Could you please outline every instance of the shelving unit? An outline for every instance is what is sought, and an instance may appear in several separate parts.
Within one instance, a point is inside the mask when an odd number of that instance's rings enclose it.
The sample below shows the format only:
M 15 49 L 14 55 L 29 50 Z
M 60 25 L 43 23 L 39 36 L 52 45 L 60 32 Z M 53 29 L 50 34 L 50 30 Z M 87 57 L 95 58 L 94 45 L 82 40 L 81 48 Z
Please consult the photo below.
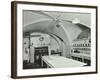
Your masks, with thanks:
M 83 62 L 88 64 L 86 65 L 91 65 L 91 44 L 89 40 L 90 39 L 80 39 L 82 40 L 77 40 L 73 41 L 72 45 L 71 56 L 72 59 L 77 60 Z

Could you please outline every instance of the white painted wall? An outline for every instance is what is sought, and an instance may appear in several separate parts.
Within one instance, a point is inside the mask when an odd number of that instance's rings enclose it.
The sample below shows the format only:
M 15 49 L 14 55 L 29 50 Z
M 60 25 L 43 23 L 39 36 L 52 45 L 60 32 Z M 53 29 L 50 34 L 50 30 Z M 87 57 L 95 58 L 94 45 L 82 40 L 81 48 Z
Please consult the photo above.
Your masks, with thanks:
M 27 60 L 29 57 L 29 38 L 23 38 L 23 60 Z M 27 50 L 27 51 L 26 52 L 26 50 Z
M 55 50 L 55 51 L 60 48 L 58 47 L 60 46 L 54 38 L 50 37 L 50 46 L 51 50 Z
M 12 79 L 10 78 L 11 66 L 11 16 L 10 12 L 11 14 L 10 8 L 11 10 L 10 4 L 11 6 L 11 0 L 0 0 L 0 80 L 14 80 L 16 79 Z M 52 77 L 38 78 L 34 78 L 34 80 L 100 80 L 100 58 L 98 58 L 99 62 L 98 60 L 99 73 L 97 74 L 80 75 L 67 76 L 57 77 Z M 30 1 L 45 2 L 58 3 L 71 4 L 90 5 L 97 5 L 99 6 L 99 10 L 98 12 L 100 15 L 100 0 L 32 0 Z M 100 47 L 100 37 L 99 35 L 98 42 L 99 40 L 98 44 L 98 47 Z M 100 27 L 98 27 L 98 33 L 100 36 Z M 24 79 L 27 80 L 33 80 L 33 78 L 26 78 L 28 79 Z M 99 21 L 97 22 L 100 22 L 100 16 L 98 16 Z M 98 49 L 98 53 L 100 53 L 100 49 Z M 100 57 L 100 54 L 98 54 L 98 57 Z M 20 80 L 25 80 L 23 79 L 17 79 Z M 100 24 L 97 25 L 100 26 Z M 25 1 L 27 0 L 23 0 Z
M 29 38 L 26 38 L 26 36 L 23 40 L 23 60 L 29 59 L 26 57 L 30 57 L 29 56 L 27 53 L 26 55 L 25 48 L 28 48 L 29 47 L 29 43 L 31 45 L 30 48 L 30 55 L 31 53 L 30 59 L 31 63 L 34 63 L 34 52 L 35 54 L 34 49 L 36 47 L 48 46 L 51 53 L 51 50 L 57 51 L 58 50 L 60 46 L 54 38 L 47 34 L 39 33 L 32 33 L 30 38 L 30 43 L 29 42 Z M 35 37 L 32 37 L 32 35 L 41 35 L 41 37 L 44 37 L 44 40 L 42 41 L 38 40 L 40 39 L 40 36 Z M 65 48 L 64 51 L 66 51 Z M 63 54 L 66 55 L 66 53 Z M 59 41 L 60 41 L 60 40 L 59 39 Z M 25 45 L 25 43 L 26 43 L 26 44 Z

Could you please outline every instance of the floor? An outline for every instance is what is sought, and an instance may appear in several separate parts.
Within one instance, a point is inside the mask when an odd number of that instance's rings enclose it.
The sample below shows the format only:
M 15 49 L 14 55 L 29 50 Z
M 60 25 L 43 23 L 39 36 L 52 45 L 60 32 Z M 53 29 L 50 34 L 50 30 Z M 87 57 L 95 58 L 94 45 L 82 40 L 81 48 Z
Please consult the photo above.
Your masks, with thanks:
M 23 61 L 23 69 L 36 69 L 43 68 L 47 68 L 46 64 L 45 63 L 43 67 L 42 68 L 41 63 L 37 62 L 33 63 L 27 63 L 27 61 Z

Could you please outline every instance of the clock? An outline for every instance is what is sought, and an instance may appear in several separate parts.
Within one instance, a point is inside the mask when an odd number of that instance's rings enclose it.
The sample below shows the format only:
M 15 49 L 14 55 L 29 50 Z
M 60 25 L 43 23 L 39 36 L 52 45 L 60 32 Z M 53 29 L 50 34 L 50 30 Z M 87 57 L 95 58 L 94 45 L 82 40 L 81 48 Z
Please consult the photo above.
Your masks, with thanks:
M 44 40 L 44 37 L 40 37 L 39 40 L 42 41 Z

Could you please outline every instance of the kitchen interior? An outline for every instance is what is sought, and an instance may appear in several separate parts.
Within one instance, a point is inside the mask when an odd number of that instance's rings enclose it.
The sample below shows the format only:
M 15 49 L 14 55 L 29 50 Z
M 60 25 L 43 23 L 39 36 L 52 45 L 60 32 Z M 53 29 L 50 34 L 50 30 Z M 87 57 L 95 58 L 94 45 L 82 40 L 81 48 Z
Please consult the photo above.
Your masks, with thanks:
M 53 17 L 58 17 L 55 15 L 59 15 L 57 12 L 33 11 L 28 11 L 26 10 L 22 13 L 24 13 L 23 20 L 24 18 L 23 37 L 23 69 L 33 69 L 50 68 L 61 68 L 74 67 L 78 67 L 91 66 L 91 31 L 90 27 L 86 26 L 87 25 L 80 24 L 81 19 L 85 22 L 83 19 L 84 16 L 87 16 L 85 17 L 89 16 L 89 14 L 85 14 L 82 17 L 83 14 L 77 13 L 73 14 L 73 19 L 73 21 L 70 16 L 72 15 L 72 13 L 62 13 L 62 16 L 60 12 L 60 17 L 60 18 L 71 19 L 71 20 L 54 19 L 51 19 L 50 16 Z M 77 16 L 78 18 L 75 17 Z M 78 16 L 76 15 L 78 14 Z

